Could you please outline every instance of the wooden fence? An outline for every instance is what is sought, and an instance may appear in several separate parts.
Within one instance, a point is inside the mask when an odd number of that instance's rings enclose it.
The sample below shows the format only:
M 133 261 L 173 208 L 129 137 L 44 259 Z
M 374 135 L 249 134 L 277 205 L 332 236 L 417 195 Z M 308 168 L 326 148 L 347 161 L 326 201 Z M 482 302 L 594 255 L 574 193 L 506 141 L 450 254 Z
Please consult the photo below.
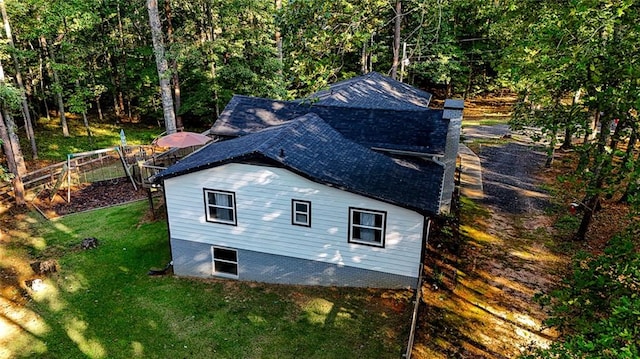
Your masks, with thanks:
M 67 165 L 67 161 L 63 161 L 27 173 L 22 178 L 23 184 L 26 192 L 33 196 L 37 196 L 43 189 L 53 188 L 63 172 L 63 168 Z M 127 164 L 135 168 L 140 163 L 148 160 L 153 157 L 164 152 L 153 146 L 141 145 L 143 146 L 126 146 L 123 152 Z M 13 190 L 11 182 L 0 184 L 0 201 L 3 203 L 13 202 Z M 92 161 L 94 162 L 99 160 L 93 158 L 84 160 L 80 159 L 75 159 L 72 165 L 77 168 Z M 124 170 L 122 177 L 125 177 Z

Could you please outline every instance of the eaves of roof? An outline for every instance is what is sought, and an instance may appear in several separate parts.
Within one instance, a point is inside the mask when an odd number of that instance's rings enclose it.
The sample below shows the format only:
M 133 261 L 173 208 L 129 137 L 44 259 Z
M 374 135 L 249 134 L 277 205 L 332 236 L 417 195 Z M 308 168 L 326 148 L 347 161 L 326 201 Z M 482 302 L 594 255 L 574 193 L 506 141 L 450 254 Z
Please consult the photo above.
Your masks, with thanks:
M 355 143 L 346 138 L 322 120 L 318 115 L 310 113 L 286 123 L 233 139 L 210 144 L 156 175 L 154 180 L 158 181 L 230 163 L 262 162 L 268 165 L 280 166 L 313 181 L 417 211 L 426 215 L 438 214 L 441 187 L 444 171 L 443 167 L 428 161 L 401 161 L 371 150 Z

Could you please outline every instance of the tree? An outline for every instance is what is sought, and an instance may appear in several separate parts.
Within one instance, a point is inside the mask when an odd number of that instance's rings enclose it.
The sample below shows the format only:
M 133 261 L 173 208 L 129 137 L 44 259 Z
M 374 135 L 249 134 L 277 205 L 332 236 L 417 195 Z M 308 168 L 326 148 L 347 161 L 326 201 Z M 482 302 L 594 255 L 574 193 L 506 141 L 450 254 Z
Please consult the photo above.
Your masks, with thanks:
M 637 293 L 640 280 L 640 255 L 637 251 L 633 240 L 637 235 L 638 228 L 629 228 L 622 234 L 613 239 L 605 249 L 603 254 L 597 256 L 581 252 L 574 258 L 572 272 L 563 282 L 560 287 L 548 294 L 539 297 L 540 302 L 550 308 L 550 316 L 544 324 L 558 328 L 564 335 L 561 340 L 555 341 L 548 349 L 538 349 L 525 356 L 526 359 L 541 358 L 636 358 L 640 355 L 640 298 Z
M 0 11 L 2 15 L 7 41 L 11 51 L 11 56 L 14 64 L 15 72 L 15 77 L 18 88 L 21 92 L 26 93 L 24 84 L 22 78 L 19 61 L 15 53 L 15 45 L 13 41 L 13 36 L 11 32 L 11 27 L 4 0 L 0 0 Z M 38 152 L 33 127 L 27 97 L 23 96 L 21 101 L 22 105 L 22 112 L 25 122 L 26 133 L 31 145 L 33 159 L 38 159 Z
M 10 153 L 5 152 L 8 157 L 12 157 L 13 166 L 10 166 L 11 171 L 19 178 L 26 173 L 26 166 L 24 161 L 17 131 L 17 127 L 13 118 L 11 111 L 20 107 L 22 95 L 19 91 L 5 82 L 5 77 L 2 63 L 0 60 L 0 111 L 2 115 L 4 123 L 3 124 L 6 132 L 7 138 L 4 145 L 11 148 Z
M 390 68 L 389 46 L 386 25 L 393 18 L 392 11 L 388 6 L 388 2 L 379 0 L 339 1 L 322 0 L 316 1 L 294 0 L 283 6 L 279 20 L 279 26 L 282 30 L 283 38 L 285 72 L 291 79 L 289 85 L 291 97 L 302 97 L 324 88 L 331 82 L 351 77 L 363 68 L 362 63 L 367 56 L 362 54 L 362 49 L 367 47 L 370 52 L 371 64 L 369 71 L 381 63 L 380 67 Z
M 489 89 L 496 80 L 495 62 L 502 52 L 500 43 L 490 36 L 491 27 L 500 10 L 499 2 L 493 2 L 469 0 L 445 0 L 434 2 L 427 2 L 415 0 L 405 0 L 402 5 L 403 9 L 403 26 L 404 30 L 403 41 L 407 46 L 406 57 L 402 60 L 405 65 L 405 76 L 409 82 L 419 86 L 427 86 L 431 88 L 444 88 L 447 97 L 457 94 L 468 95 Z
M 22 181 L 22 176 L 26 171 L 26 169 L 20 148 L 18 136 L 15 131 L 16 126 L 10 116 L 10 112 L 16 109 L 20 109 L 21 103 L 21 95 L 19 91 L 4 82 L 4 74 L 1 62 L 0 65 L 0 137 L 7 162 L 8 168 L 12 178 L 11 179 L 14 190 L 14 194 L 17 205 L 25 205 L 24 188 Z
M 176 125 L 174 108 L 169 79 L 170 74 L 168 70 L 168 65 L 165 56 L 165 52 L 160 20 L 158 12 L 157 0 L 147 0 L 147 7 L 149 15 L 149 23 L 151 30 L 154 52 L 159 80 L 160 85 L 163 111 L 166 131 L 168 135 L 176 132 Z
M 596 114 L 600 124 L 595 143 L 584 141 L 578 149 L 582 157 L 577 169 L 578 179 L 584 183 L 584 197 L 581 201 L 584 213 L 575 239 L 584 239 L 594 214 L 599 207 L 603 195 L 615 196 L 623 186 L 611 181 L 621 176 L 610 176 L 616 172 L 627 171 L 620 165 L 618 147 L 622 141 L 611 141 L 611 128 L 616 119 L 622 119 L 638 108 L 637 94 L 640 77 L 640 66 L 637 61 L 640 49 L 638 45 L 639 30 L 636 24 L 640 6 L 637 1 L 606 1 L 575 0 L 564 5 L 553 1 L 519 2 L 514 1 L 506 4 L 506 8 L 513 12 L 504 20 L 517 28 L 510 33 L 513 43 L 507 49 L 502 68 L 509 68 L 514 83 L 527 92 L 536 103 L 546 110 L 553 109 L 547 104 L 563 104 L 577 93 L 584 93 L 573 106 L 580 106 L 573 113 L 582 115 L 567 118 L 560 112 L 555 116 L 547 116 L 545 120 L 536 122 L 543 128 L 551 129 L 550 136 L 556 136 L 558 128 L 570 131 L 581 130 L 588 134 L 591 128 L 584 122 L 584 114 Z M 630 128 L 636 119 L 618 123 L 617 137 L 626 133 L 625 127 Z
M 14 192 L 14 196 L 17 205 L 22 205 L 26 204 L 24 193 L 24 187 L 20 175 L 18 175 L 18 170 L 15 157 L 8 132 L 7 126 L 5 125 L 4 118 L 0 112 L 0 140 L 6 157 L 10 175 L 5 174 L 3 167 L 2 170 L 2 179 L 11 179 Z
M 391 76 L 394 80 L 398 78 L 397 77 L 398 68 L 400 61 L 400 49 L 401 35 L 402 13 L 402 4 L 401 0 L 396 0 L 395 9 L 394 25 L 393 48 L 393 58 L 391 70 Z
M 174 111 L 175 109 L 176 124 L 177 128 L 183 128 L 182 118 L 180 114 L 181 104 L 181 97 L 180 80 L 178 72 L 178 64 L 175 53 L 170 62 L 171 74 L 171 82 L 173 91 Z M 171 0 L 165 0 L 165 13 L 167 25 L 167 38 L 170 49 L 174 44 L 174 40 L 172 19 Z

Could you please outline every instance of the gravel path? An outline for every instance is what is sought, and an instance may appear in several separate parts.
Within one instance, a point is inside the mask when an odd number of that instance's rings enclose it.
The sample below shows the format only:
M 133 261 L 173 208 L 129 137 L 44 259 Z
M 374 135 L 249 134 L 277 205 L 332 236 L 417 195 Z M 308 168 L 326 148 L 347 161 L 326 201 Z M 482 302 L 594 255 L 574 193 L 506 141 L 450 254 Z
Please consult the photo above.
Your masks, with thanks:
M 479 155 L 483 168 L 483 180 L 485 197 L 482 203 L 501 212 L 513 214 L 536 213 L 542 211 L 547 204 L 547 194 L 540 190 L 538 184 L 540 180 L 536 178 L 536 173 L 544 166 L 545 154 L 526 145 L 512 142 L 499 146 L 482 146 Z
M 484 193 L 483 203 L 489 207 L 500 212 L 514 214 L 539 213 L 547 204 L 547 194 L 539 188 L 540 179 L 536 175 L 544 166 L 545 154 L 539 147 L 535 147 L 527 138 L 516 136 L 518 138 L 504 144 L 481 145 L 478 153 L 482 166 Z M 464 137 L 466 141 L 499 139 L 505 136 L 512 136 L 507 125 L 498 125 L 494 126 L 477 126 L 464 128 Z

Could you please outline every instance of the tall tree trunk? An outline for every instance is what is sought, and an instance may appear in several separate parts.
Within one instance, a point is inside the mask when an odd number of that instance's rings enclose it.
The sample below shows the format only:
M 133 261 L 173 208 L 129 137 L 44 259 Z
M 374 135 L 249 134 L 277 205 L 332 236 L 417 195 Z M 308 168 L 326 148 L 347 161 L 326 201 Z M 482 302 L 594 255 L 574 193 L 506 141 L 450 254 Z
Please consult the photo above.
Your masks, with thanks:
M 593 178 L 587 186 L 587 194 L 584 203 L 585 209 L 584 214 L 577 232 L 575 236 L 575 240 L 584 240 L 594 215 L 599 205 L 601 193 L 604 183 L 605 178 L 609 174 L 612 157 L 606 152 L 606 147 L 610 132 L 609 127 L 612 121 L 609 114 L 605 116 L 600 116 L 601 130 L 598 138 L 598 142 L 596 148 L 595 159 L 592 170 Z
M 93 144 L 93 140 L 92 135 L 89 124 L 86 114 L 86 110 L 83 109 L 81 114 L 82 114 L 83 119 L 83 123 L 85 127 L 87 134 L 91 143 Z M 77 78 L 75 83 L 77 88 L 80 89 L 80 82 Z
M 101 95 L 102 97 L 102 92 L 96 89 L 93 100 L 95 103 L 99 118 L 100 121 L 103 121 L 104 118 L 102 109 L 100 101 Z M 95 85 L 97 82 L 93 73 L 92 71 L 91 76 L 91 83 Z M 96 69 L 97 71 L 97 66 L 95 66 L 95 61 L 92 65 L 95 71 Z
M 27 172 L 26 166 L 20 145 L 19 137 L 16 131 L 17 127 L 13 118 L 4 107 L 1 112 L 5 122 L 6 128 L 7 133 L 10 141 L 10 145 L 12 149 L 13 156 L 15 160 L 16 169 L 19 176 L 24 176 Z
M 94 99 L 96 106 L 100 122 L 101 121 L 103 121 L 104 117 L 101 106 L 100 101 L 100 96 L 98 96 Z
M 118 71 L 116 77 L 115 77 L 117 89 L 116 100 L 116 105 L 117 109 L 116 113 L 118 117 L 118 121 L 125 116 L 125 112 L 124 97 L 122 89 L 122 82 L 121 71 Z
M 63 134 L 64 137 L 68 137 L 70 136 L 66 119 L 65 113 L 64 102 L 62 96 L 61 85 L 57 70 L 55 68 L 53 65 L 53 59 L 56 58 L 52 48 L 49 48 L 46 38 L 41 35 L 40 40 L 43 51 L 44 51 L 48 69 L 50 70 L 54 80 L 55 94 L 57 102 Z
M 547 151 L 547 157 L 545 163 L 545 168 L 551 168 L 552 165 L 554 160 L 556 141 L 557 143 L 557 129 L 555 129 L 552 134 L 549 145 L 548 144 Z
M 393 60 L 391 72 L 391 76 L 394 80 L 397 79 L 397 75 L 400 58 L 400 47 L 401 29 L 402 13 L 402 9 L 401 0 L 396 0 L 395 11 L 394 39 L 393 48 Z
M 282 35 L 279 28 L 277 28 L 275 33 L 275 37 L 277 56 L 281 67 L 280 72 L 281 75 L 282 73 L 283 61 L 283 50 Z M 275 7 L 276 13 L 280 11 L 282 7 L 282 0 L 275 0 Z
M 21 177 L 27 172 L 17 132 L 16 133 L 17 127 L 7 108 L 3 106 L 0 110 L 4 119 L 5 128 L 8 138 L 15 165 L 16 172 L 13 172 Z M 0 85 L 5 85 L 5 77 L 2 63 L 0 61 Z
M 47 121 L 51 121 L 50 113 L 46 99 L 47 98 L 45 86 L 44 81 L 44 70 L 45 66 L 43 58 L 43 51 L 39 51 L 38 54 L 39 65 L 38 68 L 38 81 L 40 86 L 40 90 L 42 94 L 42 100 L 44 108 Z M 33 45 L 30 41 L 30 46 L 31 50 L 35 50 Z
M 368 73 L 367 68 L 368 61 L 367 58 L 367 42 L 363 42 L 361 53 L 361 74 L 365 74 Z
M 638 166 L 640 166 L 640 152 L 635 160 L 634 170 L 629 177 L 625 191 L 619 201 L 621 203 L 629 203 L 632 196 L 638 193 L 640 181 L 639 171 Z
M 573 132 L 569 126 L 565 126 L 565 130 L 563 142 L 560 148 L 563 149 L 569 149 L 573 147 L 572 138 L 573 140 Z
M 0 112 L 0 137 L 5 155 L 7 160 L 7 165 L 9 170 L 13 175 L 12 184 L 14 191 L 14 196 L 17 205 L 22 205 L 26 204 L 24 192 L 24 186 L 21 177 L 17 168 L 16 159 L 12 147 L 10 138 L 8 132 L 8 130 L 3 117 Z
M 180 114 L 181 98 L 180 81 L 178 71 L 178 66 L 176 56 L 172 56 L 170 63 L 172 79 L 173 98 L 174 102 L 174 108 L 176 119 L 176 125 L 179 130 L 183 128 L 182 118 Z M 165 0 L 165 14 L 167 21 L 167 38 L 170 50 L 172 48 L 174 43 L 172 19 L 171 0 Z
M 565 150 L 573 147 L 573 141 L 574 129 L 567 125 L 565 128 L 565 130 L 563 142 L 560 148 Z M 574 94 L 572 101 L 572 105 L 570 113 L 572 114 L 571 119 L 567 122 L 571 122 L 576 118 L 573 116 L 573 112 L 580 99 L 582 90 L 578 89 Z
M 630 135 L 625 154 L 622 160 L 621 168 L 628 169 L 626 168 L 631 168 L 630 175 L 628 176 L 628 180 L 626 189 L 619 201 L 619 202 L 624 203 L 628 203 L 630 198 L 633 193 L 636 186 L 634 176 L 637 172 L 640 159 L 640 153 L 634 163 L 634 152 L 638 137 L 637 130 L 634 126 Z
M 25 95 L 22 99 L 22 110 L 25 122 L 26 133 L 31 145 L 33 159 L 38 159 L 38 154 L 37 147 L 30 113 L 26 95 L 25 87 L 22 78 L 22 76 L 18 59 L 13 50 L 11 56 L 13 61 L 16 74 L 15 76 L 18 87 Z M 4 0 L 0 0 L 0 11 L 2 15 L 4 26 L 8 44 L 12 49 L 16 49 L 14 44 L 9 19 L 7 14 Z
M 117 108 L 116 113 L 118 120 L 124 116 L 125 116 L 125 110 L 123 88 L 123 79 L 125 78 L 123 74 L 126 74 L 126 56 L 124 35 L 124 31 L 122 23 L 122 18 L 120 6 L 120 0 L 116 1 L 117 17 L 118 22 L 117 29 L 120 45 L 119 51 L 114 51 L 114 53 L 119 53 L 119 55 L 115 61 L 114 67 L 116 70 L 115 82 L 117 86 Z
M 147 0 L 147 7 L 149 15 L 149 22 L 151 30 L 152 39 L 161 93 L 165 126 L 167 134 L 171 134 L 176 132 L 176 124 L 170 84 L 168 70 L 168 66 L 165 54 L 160 21 L 157 4 L 157 0 Z
M 28 110 L 32 119 L 38 118 L 39 113 L 35 109 L 37 101 L 37 96 L 35 95 L 37 92 L 37 86 L 34 86 L 34 84 L 38 79 L 37 75 L 35 75 L 34 67 L 27 67 L 27 78 L 32 80 L 24 82 L 25 88 L 25 95 L 27 98 L 27 103 L 29 106 Z M 32 124 L 34 129 L 37 128 L 38 125 L 35 119 Z
M 220 102 L 218 86 L 217 81 L 217 66 L 214 54 L 214 50 L 209 46 L 209 52 L 210 72 L 213 85 L 214 109 L 215 109 L 216 119 L 220 116 Z M 207 35 L 207 40 L 212 42 L 216 40 L 216 36 L 215 27 L 213 21 L 213 15 L 210 4 L 205 4 L 206 10 L 206 19 L 208 19 L 206 35 Z

